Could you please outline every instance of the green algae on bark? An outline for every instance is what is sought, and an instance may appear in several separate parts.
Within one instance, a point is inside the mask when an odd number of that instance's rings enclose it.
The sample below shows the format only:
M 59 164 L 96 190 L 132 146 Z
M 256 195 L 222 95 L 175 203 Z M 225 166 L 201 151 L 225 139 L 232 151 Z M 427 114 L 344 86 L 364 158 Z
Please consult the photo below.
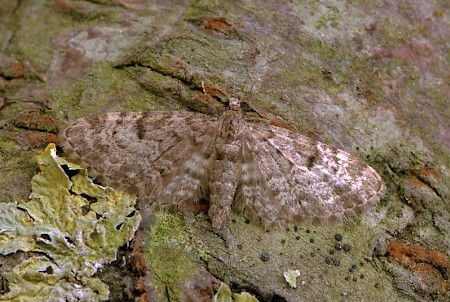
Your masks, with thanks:
M 133 237 L 141 219 L 139 212 L 135 208 L 135 197 L 122 192 L 94 184 L 87 176 L 87 171 L 79 166 L 57 156 L 55 144 L 49 144 L 45 151 L 37 157 L 37 161 L 41 172 L 33 177 L 30 201 L 0 204 L 0 253 L 5 256 L 13 253 L 26 252 L 25 260 L 18 264 L 10 271 L 2 272 L 2 276 L 7 280 L 9 291 L 0 295 L 0 301 L 48 301 L 52 300 L 77 301 L 103 301 L 108 299 L 109 290 L 107 285 L 94 276 L 103 265 L 115 260 L 118 248 L 124 245 Z
M 160 293 L 165 293 L 170 297 L 170 301 L 180 301 L 180 293 L 178 289 L 181 284 L 188 280 L 191 275 L 195 274 L 196 270 L 195 262 L 198 258 L 197 254 L 190 243 L 191 239 L 191 235 L 180 214 L 164 213 L 156 216 L 156 220 L 148 235 L 148 241 L 145 253 L 146 261 L 152 273 L 158 277 L 152 283 L 152 287 Z

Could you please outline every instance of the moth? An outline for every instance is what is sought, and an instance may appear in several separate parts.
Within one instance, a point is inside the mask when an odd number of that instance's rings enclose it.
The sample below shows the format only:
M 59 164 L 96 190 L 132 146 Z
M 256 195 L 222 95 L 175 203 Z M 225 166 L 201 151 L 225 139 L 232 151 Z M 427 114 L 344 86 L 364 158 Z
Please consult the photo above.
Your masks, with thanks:
M 154 209 L 180 208 L 203 199 L 209 200 L 209 214 L 214 228 L 221 228 L 232 210 L 260 223 L 267 229 L 275 224 L 303 220 L 318 222 L 336 221 L 363 211 L 378 202 L 385 192 L 385 185 L 381 177 L 373 168 L 346 152 L 309 138 L 293 131 L 265 123 L 248 123 L 242 116 L 239 98 L 229 98 L 229 109 L 219 117 L 213 117 L 199 113 L 185 112 L 153 112 L 109 113 L 94 115 L 76 120 L 60 134 L 64 150 L 90 168 L 96 178 L 108 185 L 125 189 L 136 193 L 142 202 Z

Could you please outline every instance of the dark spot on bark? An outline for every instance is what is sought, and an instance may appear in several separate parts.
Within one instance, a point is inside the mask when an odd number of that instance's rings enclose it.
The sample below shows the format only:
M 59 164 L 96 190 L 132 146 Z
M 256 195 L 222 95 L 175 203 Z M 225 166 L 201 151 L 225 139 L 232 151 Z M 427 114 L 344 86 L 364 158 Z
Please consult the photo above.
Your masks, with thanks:
M 350 252 L 351 248 L 352 249 L 351 245 L 347 244 L 344 244 L 343 246 L 343 250 L 346 252 Z
M 263 261 L 267 261 L 271 258 L 270 257 L 268 253 L 263 253 L 260 255 L 260 259 Z

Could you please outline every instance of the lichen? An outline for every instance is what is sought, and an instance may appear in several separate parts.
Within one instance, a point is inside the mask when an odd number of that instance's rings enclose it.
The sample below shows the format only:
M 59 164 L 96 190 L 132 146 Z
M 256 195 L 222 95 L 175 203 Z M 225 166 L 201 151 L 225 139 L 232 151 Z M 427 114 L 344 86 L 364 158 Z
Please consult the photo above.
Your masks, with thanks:
M 300 275 L 300 271 L 298 270 L 287 270 L 287 271 L 283 273 L 284 278 L 291 288 L 296 288 L 297 286 L 297 277 L 301 276 Z
M 238 294 L 236 293 L 232 293 L 232 292 L 227 284 L 223 283 L 222 283 L 216 294 L 214 296 L 212 300 L 214 302 L 258 302 L 258 300 L 252 295 L 246 292 L 242 292 Z
M 114 260 L 119 247 L 124 245 L 133 237 L 141 218 L 139 212 L 134 209 L 135 197 L 122 192 L 94 184 L 87 176 L 86 170 L 56 155 L 55 144 L 50 144 L 43 153 L 38 156 L 37 161 L 41 172 L 32 178 L 32 191 L 29 201 L 0 204 L 0 252 L 3 256 L 19 252 L 28 252 L 25 260 L 15 266 L 11 271 L 1 273 L 8 283 L 9 291 L 0 296 L 0 301 L 103 301 L 108 299 L 109 287 L 94 275 L 102 266 Z

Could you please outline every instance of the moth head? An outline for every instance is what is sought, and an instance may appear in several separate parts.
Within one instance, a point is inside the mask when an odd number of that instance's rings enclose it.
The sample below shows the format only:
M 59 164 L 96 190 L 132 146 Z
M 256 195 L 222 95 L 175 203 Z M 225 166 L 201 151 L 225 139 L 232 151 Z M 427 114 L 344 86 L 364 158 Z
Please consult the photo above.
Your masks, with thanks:
M 240 103 L 241 103 L 239 99 L 234 97 L 231 97 L 229 100 L 229 109 L 235 111 L 240 111 Z

